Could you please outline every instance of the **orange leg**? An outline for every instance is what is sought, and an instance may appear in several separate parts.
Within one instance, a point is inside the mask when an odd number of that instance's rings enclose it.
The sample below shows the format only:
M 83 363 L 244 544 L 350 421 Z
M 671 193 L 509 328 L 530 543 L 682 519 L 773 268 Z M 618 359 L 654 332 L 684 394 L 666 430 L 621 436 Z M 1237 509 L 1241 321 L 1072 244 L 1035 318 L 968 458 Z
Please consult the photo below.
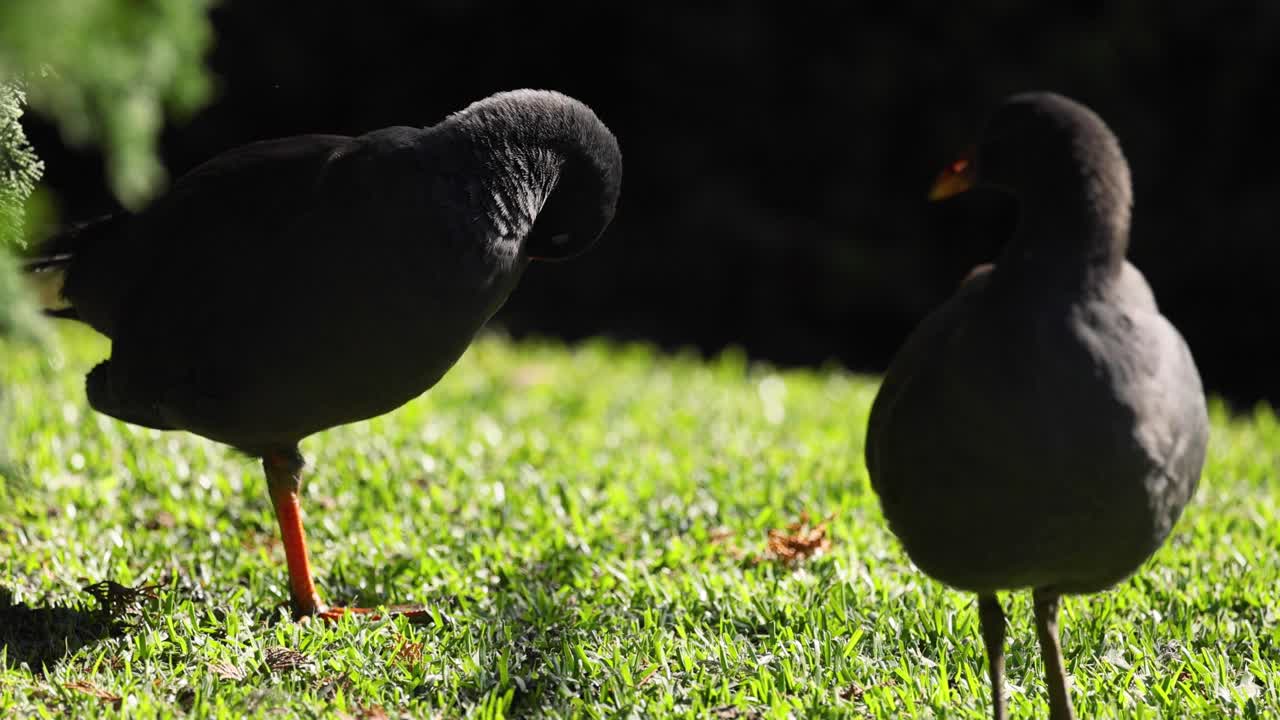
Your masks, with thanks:
M 288 569 L 293 609 L 296 617 L 310 616 L 321 612 L 320 602 L 313 581 L 300 510 L 298 492 L 300 488 L 303 462 L 296 450 L 291 453 L 281 452 L 264 455 L 263 464 L 268 481 L 270 495 L 281 531 Z
M 290 451 L 269 453 L 262 458 L 270 494 L 282 535 L 289 576 L 292 605 L 295 617 L 299 619 L 315 616 L 334 621 L 347 613 L 368 614 L 372 620 L 381 617 L 366 608 L 323 607 L 315 588 L 305 538 L 298 495 L 301 483 L 302 458 L 295 448 Z M 423 608 L 398 608 L 392 610 L 391 615 L 404 615 L 415 621 L 430 620 L 430 614 Z

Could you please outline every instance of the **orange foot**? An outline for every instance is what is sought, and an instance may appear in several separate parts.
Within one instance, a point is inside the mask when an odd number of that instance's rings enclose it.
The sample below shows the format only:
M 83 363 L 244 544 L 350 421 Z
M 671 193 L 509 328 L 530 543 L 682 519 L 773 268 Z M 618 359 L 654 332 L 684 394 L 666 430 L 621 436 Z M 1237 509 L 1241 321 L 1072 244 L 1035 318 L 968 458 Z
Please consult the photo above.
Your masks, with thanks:
M 330 622 L 336 622 L 346 615 L 351 614 L 365 617 L 370 620 L 379 620 L 385 617 L 404 617 L 412 624 L 424 624 L 432 621 L 432 614 L 428 609 L 418 606 L 406 605 L 390 606 L 383 612 L 372 608 L 350 607 L 333 607 L 316 612 L 313 616 L 303 616 L 303 620 L 314 617 Z

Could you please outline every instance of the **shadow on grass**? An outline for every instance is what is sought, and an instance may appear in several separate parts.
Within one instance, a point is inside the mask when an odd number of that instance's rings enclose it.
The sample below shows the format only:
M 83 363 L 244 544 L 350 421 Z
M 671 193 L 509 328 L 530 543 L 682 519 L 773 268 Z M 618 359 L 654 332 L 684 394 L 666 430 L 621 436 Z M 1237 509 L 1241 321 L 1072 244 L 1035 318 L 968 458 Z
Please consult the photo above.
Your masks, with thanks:
M 576 673 L 559 674 L 552 669 L 572 646 L 589 644 L 589 630 L 581 628 L 578 619 L 578 605 L 585 581 L 593 572 L 591 556 L 569 547 L 557 546 L 547 549 L 534 559 L 498 573 L 493 588 L 493 604 L 484 611 L 484 626 L 489 628 L 486 639 L 491 657 L 503 656 L 508 659 L 510 677 L 520 679 L 503 688 L 494 683 L 494 678 L 468 677 L 452 688 L 445 688 L 432 680 L 412 690 L 415 696 L 431 698 L 442 689 L 457 706 L 479 703 L 494 690 L 511 693 L 504 713 L 509 717 L 518 718 L 536 714 L 548 694 L 560 691 L 590 694 L 594 690 Z M 452 648 L 444 648 L 445 653 L 454 652 Z M 452 622 L 446 612 L 444 621 Z M 437 599 L 447 605 L 447 599 Z
M 625 630 L 626 625 L 602 614 L 604 605 L 633 606 L 639 601 L 662 617 L 666 601 L 650 596 L 641 586 L 630 588 L 610 582 L 599 557 L 559 543 L 523 562 L 498 571 L 492 590 L 493 603 L 479 608 L 485 636 L 478 644 L 474 635 L 460 641 L 465 647 L 441 649 L 446 653 L 472 651 L 477 644 L 484 645 L 487 658 L 505 657 L 510 682 L 501 686 L 492 672 L 471 674 L 450 689 L 437 680 L 427 682 L 413 690 L 414 695 L 431 699 L 443 690 L 448 702 L 459 707 L 482 703 L 493 692 L 506 693 L 504 715 L 513 718 L 538 716 L 548 703 L 556 705 L 571 697 L 599 697 L 612 677 L 608 668 L 589 671 L 572 657 L 579 654 L 598 655 L 600 636 Z M 799 560 L 807 560 L 815 550 L 829 546 L 824 523 L 813 525 L 806 519 L 771 534 L 768 553 L 738 559 L 748 567 L 767 566 L 781 578 L 794 570 Z M 723 599 L 689 601 L 679 612 L 699 618 L 701 624 L 712 629 L 728 624 L 750 637 L 770 633 L 770 619 L 750 612 L 731 613 Z M 836 564 L 827 559 L 804 565 L 825 587 L 835 583 Z M 624 593 L 620 603 L 600 603 L 595 594 Z M 647 677 L 634 677 L 638 687 L 647 683 Z M 730 552 L 725 559 L 738 557 Z
M 39 674 L 83 648 L 108 638 L 124 636 L 133 626 L 122 620 L 120 586 L 105 581 L 83 589 L 97 600 L 96 608 L 87 604 L 53 605 L 46 607 L 32 607 L 25 604 L 13 604 L 13 591 L 0 586 L 0 655 L 7 670 L 26 665 L 31 672 Z M 126 589 L 122 592 L 144 593 L 150 588 L 139 591 Z

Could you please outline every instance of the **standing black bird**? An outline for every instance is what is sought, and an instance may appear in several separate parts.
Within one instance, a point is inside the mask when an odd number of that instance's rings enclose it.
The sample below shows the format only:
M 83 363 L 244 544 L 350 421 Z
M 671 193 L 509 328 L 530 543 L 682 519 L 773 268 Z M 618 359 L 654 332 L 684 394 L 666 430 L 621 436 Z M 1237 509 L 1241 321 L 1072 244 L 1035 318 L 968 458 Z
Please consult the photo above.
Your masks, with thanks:
M 298 441 L 318 431 L 387 413 L 431 388 L 463 353 L 479 329 L 504 303 L 531 259 L 560 260 L 592 246 L 611 221 L 620 192 L 621 157 L 616 138 L 585 104 L 556 92 L 520 90 L 490 96 L 428 128 L 390 127 L 357 137 L 308 135 L 254 143 L 224 153 L 192 170 L 144 212 L 106 217 L 54 239 L 30 269 L 65 271 L 60 293 L 69 305 L 52 313 L 85 322 L 112 339 L 112 356 L 88 373 L 88 402 L 99 412 L 145 427 L 193 432 L 262 458 L 286 553 L 295 615 L 340 615 L 344 609 L 324 610 L 313 585 L 297 500 L 303 462 Z
M 1208 421 L 1200 378 L 1189 350 L 1178 332 L 1160 313 L 1143 275 L 1126 261 L 1131 203 L 1130 173 L 1116 138 L 1094 112 L 1057 94 L 1033 93 L 1010 97 L 990 117 L 975 156 L 959 160 L 942 173 L 930 197 L 938 200 L 978 184 L 1014 194 L 1021 205 L 1018 227 L 994 266 L 975 270 L 953 298 L 923 321 L 894 358 L 873 406 L 866 443 L 866 463 L 887 520 L 917 567 L 947 584 L 976 593 L 990 667 L 995 719 L 1006 717 L 1002 691 L 1004 616 L 996 591 L 1031 588 L 1053 719 L 1073 718 L 1056 628 L 1060 595 L 1099 592 L 1126 578 L 1160 547 L 1196 488 L 1206 454 Z

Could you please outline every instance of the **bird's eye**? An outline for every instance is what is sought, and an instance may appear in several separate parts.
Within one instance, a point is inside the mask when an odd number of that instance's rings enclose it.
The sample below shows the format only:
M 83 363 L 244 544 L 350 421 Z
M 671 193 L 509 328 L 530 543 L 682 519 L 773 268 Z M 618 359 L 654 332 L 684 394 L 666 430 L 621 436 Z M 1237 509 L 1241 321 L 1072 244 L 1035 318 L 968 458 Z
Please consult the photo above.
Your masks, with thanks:
M 561 246 L 569 242 L 571 236 L 567 233 L 561 233 L 563 234 L 558 234 L 551 237 L 551 241 L 554 245 Z

